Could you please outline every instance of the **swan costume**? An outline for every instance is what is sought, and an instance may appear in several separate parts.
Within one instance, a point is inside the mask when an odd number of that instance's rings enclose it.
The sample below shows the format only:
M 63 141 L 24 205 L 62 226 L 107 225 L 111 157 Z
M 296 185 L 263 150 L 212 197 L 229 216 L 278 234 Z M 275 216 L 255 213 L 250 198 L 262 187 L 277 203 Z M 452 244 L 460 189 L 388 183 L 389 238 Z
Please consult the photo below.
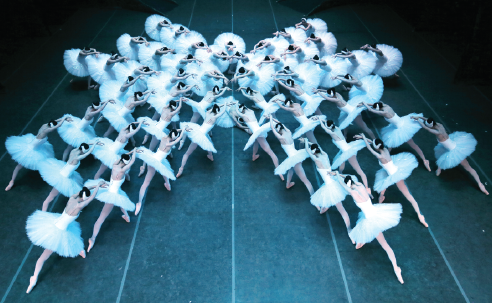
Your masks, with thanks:
M 171 180 L 176 180 L 174 172 L 166 158 L 171 152 L 170 150 L 166 153 L 159 149 L 157 149 L 155 153 L 148 149 L 144 147 L 139 147 L 139 149 L 144 151 L 141 153 L 136 153 L 137 157 L 142 160 L 150 166 L 154 168 L 163 176 Z
M 12 136 L 8 137 L 5 143 L 6 148 L 12 159 L 25 168 L 32 170 L 38 170 L 39 164 L 49 158 L 53 158 L 54 156 L 53 146 L 48 141 L 48 137 L 41 139 L 37 139 L 35 135 L 29 133 L 21 136 Z
M 188 138 L 193 142 L 200 146 L 203 150 L 210 151 L 214 153 L 217 152 L 208 133 L 214 126 L 214 124 L 209 124 L 204 122 L 201 126 L 195 123 L 189 122 L 180 122 L 180 129 L 186 130 L 188 127 L 192 129 L 191 131 L 186 131 Z
M 351 99 L 359 95 L 363 95 L 367 97 L 367 101 L 373 103 L 378 101 L 381 99 L 384 89 L 384 85 L 381 77 L 377 75 L 364 76 L 360 81 L 362 84 L 361 90 L 354 84 L 349 92 L 349 98 Z
M 129 34 L 125 33 L 118 38 L 116 43 L 117 45 L 118 52 L 122 55 L 126 57 L 128 57 L 132 60 L 138 60 L 138 53 L 140 45 L 140 44 L 136 43 L 132 41 L 132 37 Z
M 108 188 L 99 188 L 95 198 L 100 201 L 108 204 L 112 204 L 118 207 L 120 207 L 128 211 L 135 211 L 135 204 L 131 201 L 126 193 L 120 189 L 125 180 L 124 176 L 122 180 L 115 180 L 111 177 Z M 99 179 L 97 180 L 89 180 L 85 182 L 84 186 L 88 187 L 97 185 L 100 182 L 105 180 Z
M 153 14 L 146 19 L 145 26 L 145 31 L 149 37 L 153 39 L 153 40 L 160 41 L 160 35 L 161 29 L 163 29 L 164 28 L 159 25 L 159 23 L 165 20 L 171 25 L 172 25 L 171 21 L 167 18 L 157 14 Z
M 139 60 L 141 64 L 149 67 L 154 70 L 159 71 L 161 70 L 160 61 L 161 63 L 161 55 L 156 55 L 156 51 L 166 46 L 162 43 L 158 42 L 150 42 L 150 45 L 147 47 L 140 47 L 139 50 L 138 54 Z
M 345 58 L 347 65 L 347 69 L 348 67 L 347 73 L 348 73 L 358 79 L 360 79 L 371 74 L 376 66 L 376 58 L 371 54 L 365 51 L 361 50 L 355 50 L 351 52 L 355 55 L 355 58 Z
M 284 174 L 290 169 L 299 163 L 303 162 L 305 159 L 309 158 L 309 155 L 305 149 L 297 150 L 295 148 L 294 143 L 287 145 L 283 144 L 281 145 L 288 157 L 274 170 L 275 175 L 279 175 Z
M 368 101 L 365 96 L 361 95 L 362 96 L 356 96 L 348 101 L 344 107 L 339 107 L 340 111 L 341 111 L 338 120 L 339 124 L 339 128 L 342 130 L 348 127 L 362 112 L 368 108 L 364 106 L 357 107 L 362 102 Z
M 115 63 L 108 65 L 107 62 L 111 57 L 109 54 L 100 54 L 97 58 L 94 56 L 88 56 L 86 59 L 87 64 L 89 73 L 92 79 L 100 85 L 107 81 L 116 80 L 116 76 L 113 70 L 114 66 L 121 63 Z
M 406 152 L 404 152 L 391 156 L 391 161 L 385 164 L 379 163 L 383 168 L 376 172 L 376 176 L 374 185 L 374 189 L 379 193 L 390 186 L 396 183 L 409 177 L 414 169 L 418 166 L 418 163 L 416 157 L 410 153 Z
M 464 132 L 455 132 L 450 134 L 448 139 L 446 141 L 440 142 L 438 144 L 434 149 L 435 155 L 437 159 L 436 164 L 442 169 L 449 169 L 458 166 L 460 163 L 474 152 L 477 144 L 476 140 L 472 134 Z
M 94 129 L 90 124 L 92 123 L 94 119 L 89 120 L 82 118 L 75 117 L 69 114 L 64 114 L 63 118 L 69 117 L 74 121 L 70 123 L 63 123 L 57 130 L 59 134 L 63 141 L 75 148 L 77 148 L 83 143 L 88 143 L 95 139 L 96 135 Z
M 75 171 L 80 165 L 80 160 L 76 165 L 72 165 L 66 162 L 58 160 L 54 158 L 51 158 L 39 164 L 39 172 L 44 181 L 55 188 L 59 192 L 64 196 L 69 197 L 81 191 L 82 189 L 83 180 L 80 174 Z
M 238 79 L 238 84 L 242 87 L 249 87 L 255 91 L 259 91 L 261 95 L 265 95 L 269 93 L 272 89 L 274 85 L 274 81 L 271 75 L 274 74 L 275 70 L 274 66 L 270 64 L 262 65 L 261 68 L 258 68 L 255 63 L 251 62 L 246 63 L 245 65 L 240 61 L 237 65 L 237 71 L 241 67 L 243 67 L 254 72 L 254 75 L 252 76 L 243 77 Z
M 357 155 L 358 152 L 367 146 L 363 140 L 357 140 L 347 143 L 343 134 L 339 128 L 335 127 L 334 133 L 342 140 L 337 141 L 333 140 L 331 141 L 338 147 L 339 151 L 333 160 L 333 165 L 332 163 L 331 169 L 336 169 L 343 163 L 353 156 Z
M 64 64 L 67 71 L 71 74 L 78 77 L 84 77 L 89 76 L 89 72 L 86 60 L 87 56 L 80 55 L 81 49 L 73 49 L 69 50 L 65 50 L 64 55 Z
M 378 75 L 382 77 L 388 77 L 393 75 L 402 67 L 403 59 L 401 51 L 394 47 L 384 44 L 377 44 L 377 48 L 383 52 L 383 57 L 371 51 L 372 55 L 377 59 L 375 69 L 374 67 L 373 73 Z
M 311 204 L 317 207 L 324 208 L 328 208 L 337 204 L 343 201 L 348 194 L 347 192 L 334 176 L 328 174 L 332 169 L 322 169 L 317 167 L 316 169 L 322 178 L 324 182 L 322 186 L 311 196 L 310 200 Z
M 420 124 L 416 121 L 410 118 L 413 116 L 421 117 L 424 115 L 420 114 L 412 113 L 402 117 L 399 117 L 396 113 L 392 118 L 388 119 L 384 119 L 390 123 L 390 124 L 382 129 L 381 134 L 384 145 L 390 148 L 394 148 L 398 147 L 411 139 L 421 128 Z
M 107 138 L 98 138 L 99 141 L 105 145 L 101 146 L 97 145 L 91 153 L 106 166 L 111 168 L 116 161 L 120 160 L 121 154 L 129 152 L 124 149 L 127 143 L 127 142 L 123 143 L 119 141 L 113 141 Z

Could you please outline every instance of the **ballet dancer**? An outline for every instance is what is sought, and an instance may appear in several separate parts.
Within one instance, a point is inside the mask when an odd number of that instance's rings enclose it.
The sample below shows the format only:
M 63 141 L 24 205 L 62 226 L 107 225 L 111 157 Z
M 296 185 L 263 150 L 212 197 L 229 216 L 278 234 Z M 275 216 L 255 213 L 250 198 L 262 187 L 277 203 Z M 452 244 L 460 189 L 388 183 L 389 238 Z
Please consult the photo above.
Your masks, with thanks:
M 393 266 L 394 271 L 400 283 L 404 283 L 401 273 L 401 268 L 398 267 L 395 255 L 392 249 L 388 244 L 384 237 L 383 232 L 398 225 L 401 217 L 402 209 L 401 204 L 394 203 L 373 205 L 366 191 L 364 185 L 353 180 L 350 176 L 340 175 L 338 171 L 330 173 L 337 177 L 338 181 L 348 192 L 353 198 L 355 203 L 361 210 L 356 226 L 350 231 L 349 236 L 356 245 L 356 249 L 360 249 L 364 244 L 369 243 L 375 238 L 381 246 L 386 252 Z
M 280 85 L 290 91 L 292 95 L 303 102 L 304 102 L 303 107 L 304 114 L 307 116 L 314 114 L 318 115 L 322 115 L 321 110 L 320 112 L 319 107 L 320 103 L 324 100 L 320 96 L 312 95 L 308 95 L 304 90 L 297 82 L 292 79 L 283 80 L 283 79 L 274 78 Z
M 32 243 L 45 249 L 39 258 L 36 263 L 34 274 L 30 278 L 30 283 L 26 293 L 30 293 L 37 283 L 38 276 L 46 260 L 50 257 L 53 252 L 63 257 L 76 257 L 79 255 L 84 258 L 86 256 L 79 223 L 75 221 L 82 210 L 94 199 L 97 194 L 99 189 L 107 187 L 106 182 L 102 181 L 95 186 L 85 187 L 79 192 L 70 197 L 64 209 L 62 214 L 43 211 L 38 210 L 28 217 L 26 224 L 26 231 L 29 238 Z
M 86 59 L 88 56 L 95 55 L 98 59 L 100 52 L 95 51 L 97 50 L 93 48 L 85 47 L 82 49 L 76 49 L 66 50 L 64 53 L 64 65 L 68 72 L 74 76 L 79 77 L 88 77 L 88 89 L 94 88 L 94 85 L 91 85 L 91 78 Z M 73 78 L 72 80 L 69 82 L 73 82 Z
M 327 32 L 328 28 L 326 22 L 321 19 L 317 18 L 310 19 L 302 18 L 301 17 L 301 22 L 295 24 L 295 27 L 303 30 L 308 34 L 310 34 L 314 32 Z
M 281 94 L 275 96 L 267 102 L 259 91 L 254 90 L 249 87 L 239 87 L 236 91 L 240 92 L 247 98 L 254 102 L 254 107 L 262 109 L 262 113 L 261 113 L 259 122 L 260 124 L 264 122 L 266 116 L 271 115 L 275 118 L 275 114 L 279 107 L 276 100 L 285 101 L 285 95 Z
M 317 48 L 321 56 L 330 56 L 334 54 L 337 48 L 337 41 L 334 35 L 330 32 L 316 32 L 310 34 L 303 42 L 309 45 L 312 41 Z
M 418 216 L 420 222 L 426 227 L 428 227 L 424 217 L 420 212 L 418 204 L 405 183 L 404 180 L 410 176 L 412 172 L 418 165 L 418 163 L 414 155 L 408 152 L 404 152 L 391 156 L 389 151 L 385 146 L 382 140 L 378 139 L 372 140 L 367 139 L 363 134 L 354 136 L 355 139 L 362 139 L 366 144 L 367 149 L 378 159 L 382 168 L 376 172 L 376 176 L 373 189 L 380 193 L 379 199 L 379 203 L 382 203 L 385 199 L 384 195 L 387 188 L 395 183 L 399 190 L 412 205 Z
M 128 57 L 132 60 L 138 61 L 138 52 L 140 45 L 149 46 L 149 42 L 143 37 L 139 36 L 135 37 L 131 37 L 129 34 L 125 33 L 118 38 L 116 42 L 119 53 L 126 57 Z
M 173 26 L 171 21 L 167 18 L 163 16 L 156 14 L 154 14 L 146 18 L 145 25 L 145 31 L 150 38 L 156 41 L 160 41 L 160 33 L 163 28 L 169 29 L 173 29 Z
M 307 137 L 311 143 L 318 143 L 314 135 L 313 130 L 321 123 L 321 119 L 326 117 L 324 116 L 313 116 L 309 118 L 305 115 L 301 105 L 293 101 L 289 97 L 282 102 L 279 100 L 276 101 L 279 107 L 291 113 L 296 120 L 301 124 L 295 131 L 293 135 L 292 134 L 293 139 L 296 139 L 303 135 Z
M 311 62 L 315 64 L 317 73 L 321 74 L 321 79 L 319 85 L 321 87 L 328 88 L 332 88 L 338 86 L 342 81 L 337 79 L 333 80 L 332 78 L 338 75 L 343 75 L 347 74 L 348 67 L 346 61 L 330 56 L 325 56 L 321 58 L 317 55 L 316 55 L 311 58 L 306 59 L 305 62 Z
M 402 53 L 395 47 L 384 44 L 375 44 L 371 45 L 367 44 L 363 46 L 362 45 L 361 50 L 370 51 L 375 57 L 377 59 L 375 69 L 374 67 L 373 73 L 378 75 L 382 77 L 400 77 L 396 74 L 401 67 L 403 62 Z
M 295 145 L 290 130 L 277 120 L 270 116 L 270 126 L 272 131 L 277 138 L 288 157 L 275 169 L 274 173 L 277 175 L 284 175 L 287 171 L 287 177 L 286 188 L 288 189 L 295 185 L 295 183 L 291 182 L 294 171 L 295 172 L 309 191 L 310 195 L 314 194 L 313 186 L 306 176 L 301 162 L 310 156 L 304 149 L 298 150 L 295 149 Z
M 5 144 L 7 152 L 11 155 L 12 159 L 18 163 L 13 172 L 11 180 L 5 190 L 8 191 L 13 187 L 15 180 L 20 170 L 24 167 L 31 170 L 38 170 L 39 164 L 48 158 L 54 158 L 53 146 L 48 141 L 48 134 L 62 126 L 65 121 L 69 123 L 73 121 L 70 117 L 65 117 L 56 120 L 52 120 L 47 123 L 42 125 L 36 136 L 30 133 L 20 136 L 9 136 L 6 141 Z
M 291 70 L 290 66 L 286 65 L 280 70 L 272 74 L 272 78 L 287 77 L 288 77 L 288 79 L 298 78 L 299 76 L 299 74 Z M 278 82 L 275 82 L 275 91 L 272 90 L 272 92 L 276 95 L 280 94 Z
M 116 76 L 113 67 L 118 63 L 123 62 L 127 62 L 130 58 L 122 56 L 112 51 L 111 54 L 104 54 L 100 53 L 98 57 L 94 56 L 87 56 L 86 60 L 90 77 L 98 84 L 93 86 L 93 89 L 98 89 L 100 85 L 106 81 L 116 80 Z
M 266 95 L 271 91 L 274 86 L 274 81 L 271 75 L 275 73 L 275 67 L 271 64 L 265 65 L 260 68 L 256 66 L 255 62 L 251 61 L 242 66 L 240 66 L 234 76 L 231 80 L 232 83 L 237 82 L 240 87 L 249 87 L 254 90 L 258 91 L 262 95 Z
M 480 180 L 479 176 L 475 170 L 470 165 L 467 159 L 475 150 L 477 142 L 472 134 L 464 132 L 455 132 L 448 135 L 443 125 L 437 122 L 432 118 L 427 118 L 419 116 L 412 116 L 411 118 L 418 122 L 421 126 L 423 128 L 437 137 L 438 145 L 434 148 L 435 156 L 437 160 L 438 169 L 436 171 L 436 176 L 439 176 L 443 170 L 450 169 L 460 165 L 467 171 L 470 173 L 477 183 L 481 191 L 487 195 L 489 194 L 484 185 Z
M 333 58 L 343 58 L 347 66 L 347 73 L 358 79 L 361 79 L 366 76 L 370 75 L 373 71 L 376 65 L 376 58 L 371 54 L 367 52 L 362 50 L 358 50 L 350 51 L 346 48 L 343 48 L 340 53 L 332 55 Z
M 385 118 L 390 124 L 381 130 L 381 135 L 385 146 L 389 148 L 395 148 L 400 146 L 406 142 L 412 149 L 414 149 L 422 160 L 427 170 L 431 171 L 429 163 L 421 149 L 413 140 L 413 137 L 421 128 L 420 124 L 410 117 L 417 116 L 422 116 L 422 114 L 411 113 L 400 118 L 389 105 L 380 101 L 375 103 L 368 103 L 362 102 L 363 105 L 371 112 Z
M 165 27 L 161 28 L 160 33 L 160 41 L 166 45 L 170 47 L 173 47 L 177 39 L 178 38 L 182 35 L 186 35 L 190 33 L 190 30 L 186 27 L 180 24 L 173 23 L 171 27 Z

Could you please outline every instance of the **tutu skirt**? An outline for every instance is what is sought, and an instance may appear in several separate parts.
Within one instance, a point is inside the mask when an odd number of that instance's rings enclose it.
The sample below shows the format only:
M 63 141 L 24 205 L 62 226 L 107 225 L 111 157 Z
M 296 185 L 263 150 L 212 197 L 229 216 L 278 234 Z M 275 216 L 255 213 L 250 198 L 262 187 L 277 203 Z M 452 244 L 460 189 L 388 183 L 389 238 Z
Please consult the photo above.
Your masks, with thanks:
M 135 211 L 135 204 L 131 201 L 126 193 L 120 188 L 118 189 L 117 193 L 109 192 L 107 188 L 99 188 L 98 192 L 95 198 L 100 201 L 108 204 L 112 204 L 115 206 L 120 207 L 128 211 Z M 104 181 L 102 178 L 97 180 L 89 180 L 85 182 L 84 186 L 88 187 L 92 186 L 96 186 L 100 181 Z
M 132 37 L 128 34 L 124 33 L 126 34 L 121 35 L 117 40 L 117 48 L 119 52 L 122 56 L 128 57 L 132 60 L 139 60 L 138 55 L 139 45 L 131 41 Z
M 337 169 L 339 166 L 350 158 L 355 155 L 357 155 L 358 151 L 359 151 L 366 147 L 365 141 L 361 140 L 357 140 L 349 143 L 348 142 L 349 149 L 345 151 L 340 150 L 337 154 L 333 160 L 333 162 L 331 168 L 333 170 Z
M 120 91 L 121 86 L 123 85 L 123 81 L 110 80 L 104 82 L 99 89 L 99 97 L 101 102 L 105 102 L 109 100 L 114 100 L 117 106 L 123 106 L 129 96 L 133 95 L 134 89 L 134 85 L 130 86 L 123 92 Z M 112 104 L 108 104 L 107 107 L 116 106 Z
M 338 120 L 339 124 L 339 128 L 342 130 L 348 127 L 362 112 L 362 111 L 366 110 L 366 106 L 357 107 L 357 105 L 361 102 L 366 101 L 366 100 L 365 96 L 355 96 L 354 98 L 350 99 L 347 103 L 355 108 L 350 113 L 344 112 L 346 111 L 341 110 Z
M 67 177 L 59 173 L 66 166 L 66 162 L 62 161 L 52 158 L 50 158 L 39 164 L 39 172 L 44 181 L 55 188 L 59 192 L 64 196 L 69 197 L 81 191 L 82 189 L 83 179 L 78 172 L 74 171 Z
M 254 143 L 258 137 L 267 137 L 268 132 L 271 130 L 270 124 L 269 123 L 265 123 L 257 130 L 251 135 L 246 144 L 243 150 L 247 150 L 250 146 L 254 144 Z
M 309 154 L 303 149 L 299 150 L 297 150 L 294 154 L 290 156 L 281 163 L 274 171 L 275 175 L 282 175 L 286 173 L 286 172 L 297 164 L 302 162 L 306 159 L 309 158 Z
M 139 122 L 144 121 L 149 124 L 148 126 L 143 124 L 142 125 L 142 129 L 143 129 L 148 133 L 154 136 L 159 140 L 163 137 L 168 133 L 167 129 L 161 130 L 158 125 L 158 121 L 152 120 L 148 117 L 140 117 L 136 119 Z
M 144 46 L 139 48 L 138 57 L 139 55 L 139 60 L 141 64 L 149 67 L 154 70 L 158 71 L 161 70 L 160 62 L 161 60 L 161 56 L 155 54 L 156 50 L 157 50 L 165 46 L 165 45 L 159 42 L 150 42 L 150 45 L 147 47 Z
M 163 176 L 171 180 L 176 180 L 173 169 L 171 167 L 167 159 L 163 159 L 162 161 L 157 160 L 154 156 L 154 153 L 148 149 L 144 147 L 139 147 L 139 149 L 144 151 L 142 153 L 138 153 L 136 154 L 138 158 L 142 160 L 150 166 L 154 168 Z
M 67 71 L 71 74 L 78 77 L 84 77 L 89 76 L 89 72 L 87 64 L 85 60 L 86 57 L 79 55 L 81 49 L 72 49 L 64 51 L 64 64 Z
M 186 132 L 188 137 L 193 142 L 200 146 L 203 150 L 210 151 L 214 153 L 216 153 L 217 152 L 213 144 L 209 135 L 204 133 L 200 131 L 200 125 L 190 122 L 181 122 L 180 125 L 180 129 L 186 129 L 186 127 L 189 127 L 193 129 L 189 132 Z
M 146 18 L 145 25 L 145 31 L 149 37 L 153 39 L 153 40 L 160 41 L 160 31 L 162 27 L 158 25 L 160 24 L 159 23 L 165 20 L 170 24 L 172 23 L 169 19 L 157 14 L 154 14 Z
M 474 152 L 477 144 L 476 140 L 472 134 L 464 132 L 455 132 L 451 134 L 450 133 L 449 138 L 456 143 L 456 147 L 451 150 L 446 149 L 440 142 L 434 149 L 435 155 L 437 159 L 436 164 L 442 169 L 449 169 L 458 166 L 460 163 Z
M 38 170 L 39 164 L 48 158 L 53 158 L 54 156 L 53 146 L 48 142 L 44 142 L 38 146 L 34 147 L 32 144 L 33 140 L 36 140 L 36 136 L 32 134 L 26 134 L 21 136 L 14 136 L 8 137 L 5 143 L 6 148 L 12 159 L 24 167 L 31 170 Z
M 57 130 L 59 134 L 63 141 L 75 148 L 77 148 L 83 143 L 87 143 L 91 141 L 96 138 L 96 135 L 94 129 L 91 125 L 88 125 L 82 130 L 76 126 L 81 123 L 82 120 L 69 114 L 67 114 L 62 117 L 69 117 L 73 119 L 73 122 L 69 123 L 65 122 Z
M 401 117 L 400 118 L 401 121 L 399 127 L 394 124 L 390 124 L 381 130 L 381 136 L 385 146 L 389 148 L 395 148 L 400 146 L 411 139 L 421 128 L 420 124 L 412 119 L 410 118 L 413 116 L 422 117 L 422 114 L 411 113 L 411 114 Z
M 390 176 L 384 168 L 381 169 L 376 172 L 375 182 L 373 188 L 379 193 L 390 186 L 396 183 L 409 177 L 414 169 L 418 166 L 418 163 L 416 157 L 410 153 L 406 152 L 404 152 L 391 156 L 394 165 L 398 167 L 398 170 Z
M 241 87 L 249 87 L 252 89 L 260 92 L 260 94 L 265 95 L 269 93 L 272 89 L 274 85 L 274 81 L 271 76 L 275 71 L 274 65 L 270 64 L 262 65 L 261 68 L 256 67 L 256 64 L 246 64 L 246 68 L 254 72 L 254 76 L 249 76 L 238 79 L 238 82 Z M 238 62 L 237 66 L 239 69 L 242 65 L 242 62 Z
M 99 141 L 105 145 L 101 146 L 97 145 L 91 153 L 106 166 L 110 169 L 116 161 L 120 159 L 121 154 L 129 152 L 122 148 L 116 151 L 114 150 L 113 146 L 114 142 L 107 138 L 98 138 Z
M 221 97 L 217 99 L 215 103 L 220 106 L 224 105 L 226 107 L 226 113 L 223 114 L 217 119 L 215 124 L 220 127 L 225 128 L 231 128 L 235 126 L 234 122 L 229 114 L 230 105 L 225 105 L 227 103 L 234 102 L 234 98 L 231 96 L 227 97 Z
M 97 58 L 94 56 L 88 56 L 86 60 L 88 68 L 89 73 L 92 79 L 98 83 L 98 84 L 102 84 L 106 81 L 112 80 L 116 80 L 115 74 L 112 68 L 115 64 L 107 65 L 107 61 L 111 56 L 108 54 L 100 54 Z M 118 64 L 120 63 L 115 63 Z
M 373 73 L 378 75 L 382 77 L 388 77 L 393 75 L 401 68 L 403 61 L 402 53 L 395 47 L 383 44 L 378 44 L 377 48 L 383 52 L 384 58 L 374 53 L 373 54 L 377 59 L 375 67 Z
M 361 243 L 369 243 L 377 237 L 382 232 L 398 225 L 401 217 L 402 209 L 401 204 L 393 203 L 387 204 L 372 204 L 376 211 L 368 217 L 362 212 L 360 211 L 356 225 L 349 234 L 349 237 L 358 244 Z
M 362 82 L 362 86 L 363 90 L 358 89 L 354 84 L 349 92 L 349 98 L 351 99 L 359 95 L 363 95 L 367 97 L 369 102 L 376 102 L 380 100 L 382 96 L 384 89 L 384 85 L 382 80 L 380 76 L 376 75 L 369 75 L 371 76 L 366 76 L 359 80 Z
M 33 214 L 28 217 L 26 224 L 26 231 L 29 238 L 33 244 L 52 251 L 63 257 L 77 257 L 82 250 L 84 250 L 84 245 L 81 236 L 81 230 L 78 222 L 74 221 L 69 224 L 66 230 L 59 229 L 55 224 L 62 214 L 36 210 Z
M 346 191 L 337 181 L 333 179 L 333 181 L 328 184 L 325 183 L 311 196 L 310 201 L 312 205 L 322 208 L 328 208 L 339 203 L 343 201 L 348 193 Z
M 351 52 L 356 56 L 356 59 L 346 59 L 347 65 L 347 73 L 358 79 L 362 79 L 362 78 L 371 74 L 374 69 L 376 65 L 376 58 L 371 54 L 363 50 L 356 50 Z
M 131 113 L 126 114 L 122 116 L 112 107 L 109 108 L 107 106 L 103 112 L 103 115 L 109 122 L 114 129 L 119 132 L 124 128 L 126 127 L 131 123 L 135 122 L 135 120 L 131 114 Z
M 320 119 L 316 120 L 309 119 L 309 123 L 299 126 L 295 131 L 292 136 L 293 139 L 297 139 L 298 138 L 307 132 L 314 130 L 321 122 Z

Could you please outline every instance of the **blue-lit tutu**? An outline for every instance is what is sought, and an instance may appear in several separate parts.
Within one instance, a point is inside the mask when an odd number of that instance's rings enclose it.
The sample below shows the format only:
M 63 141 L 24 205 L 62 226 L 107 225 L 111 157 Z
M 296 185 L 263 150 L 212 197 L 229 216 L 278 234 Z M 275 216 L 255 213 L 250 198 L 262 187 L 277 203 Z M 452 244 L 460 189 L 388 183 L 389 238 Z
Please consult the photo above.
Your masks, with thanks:
M 373 71 L 373 73 L 378 75 L 382 77 L 388 77 L 393 75 L 401 68 L 403 61 L 402 52 L 395 47 L 383 44 L 377 44 L 377 48 L 383 52 L 384 58 L 382 58 L 374 52 L 371 52 L 377 60 L 376 65 Z
M 35 147 L 32 144 L 34 140 L 37 140 L 33 134 L 27 134 L 20 136 L 12 136 L 8 137 L 5 143 L 6 148 L 12 159 L 24 167 L 31 170 L 38 170 L 38 165 L 42 162 L 49 158 L 53 158 L 54 154 L 53 147 L 47 140 L 39 145 Z
M 371 206 L 375 208 L 373 213 L 367 217 L 363 212 L 359 212 L 358 219 L 356 225 L 349 234 L 349 236 L 354 242 L 364 244 L 369 243 L 377 237 L 380 233 L 398 225 L 401 217 L 402 209 L 401 204 L 395 203 L 387 203 L 383 204 L 374 204 Z M 367 204 L 371 202 L 363 202 Z
M 381 169 L 376 172 L 375 182 L 373 188 L 379 193 L 390 186 L 402 180 L 404 180 L 410 176 L 412 172 L 418 165 L 417 158 L 412 154 L 407 152 L 403 152 L 398 154 L 390 156 L 394 165 L 398 167 L 398 170 L 390 176 L 384 168 Z
M 139 151 L 140 150 L 144 151 L 142 153 L 138 153 L 136 154 L 138 158 L 142 160 L 150 166 L 154 168 L 163 176 L 171 180 L 176 180 L 176 178 L 174 174 L 174 172 L 169 163 L 165 158 L 161 161 L 158 160 L 154 157 L 155 153 L 144 147 L 139 147 Z
M 362 86 L 363 90 L 358 89 L 354 84 L 349 92 L 350 100 L 356 96 L 360 95 L 364 95 L 368 98 L 367 102 L 374 103 L 372 102 L 377 102 L 381 99 L 384 89 L 384 85 L 381 77 L 377 75 L 372 75 L 364 77 L 359 80 L 362 82 Z
M 390 124 L 382 129 L 381 130 L 381 136 L 385 146 L 389 148 L 395 148 L 400 146 L 410 140 L 421 128 L 420 124 L 416 121 L 410 118 L 413 116 L 422 117 L 422 114 L 411 113 L 405 116 L 399 118 L 401 121 L 400 125 Z
M 333 160 L 333 162 L 331 167 L 334 171 L 336 169 L 343 163 L 353 156 L 357 155 L 358 151 L 359 151 L 366 147 L 365 141 L 361 140 L 354 140 L 356 141 L 349 142 L 348 145 L 351 148 L 345 151 L 339 150 L 339 151 Z
M 84 77 L 89 76 L 89 72 L 87 64 L 85 60 L 86 56 L 79 55 L 82 49 L 72 49 L 64 51 L 64 64 L 67 71 L 71 74 L 78 77 Z
M 114 193 L 109 191 L 108 188 L 102 188 L 100 187 L 97 193 L 95 198 L 100 201 L 108 204 L 112 204 L 115 206 L 120 207 L 128 211 L 135 211 L 135 204 L 130 200 L 128 196 L 120 187 L 116 193 Z M 100 183 L 104 179 L 100 179 L 96 180 L 87 180 L 84 185 L 84 186 L 88 187 L 95 186 Z
M 342 130 L 348 127 L 362 112 L 363 111 L 367 109 L 365 106 L 357 107 L 359 103 L 367 101 L 366 97 L 361 95 L 360 96 L 356 96 L 351 99 L 346 103 L 355 108 L 349 113 L 346 112 L 341 109 L 340 108 L 341 111 L 338 120 L 339 124 L 339 128 Z
M 456 143 L 456 147 L 451 150 L 446 149 L 440 142 L 434 149 L 435 155 L 437 159 L 436 164 L 442 169 L 449 169 L 458 166 L 460 163 L 474 152 L 477 144 L 476 140 L 472 134 L 464 132 L 455 132 L 451 134 L 450 133 L 449 138 Z
M 73 170 L 68 177 L 63 175 L 60 173 L 67 163 L 53 158 L 50 158 L 39 164 L 39 172 L 44 181 L 55 188 L 59 192 L 64 196 L 69 197 L 81 191 L 82 189 L 83 179 L 79 173 Z
M 303 162 L 305 159 L 309 158 L 309 155 L 305 149 L 300 149 L 302 150 L 297 150 L 294 154 L 285 159 L 274 171 L 275 175 L 281 175 L 285 174 L 288 170 L 292 168 L 299 163 Z
M 69 117 L 74 121 L 70 123 L 64 122 L 57 130 L 59 134 L 63 141 L 75 148 L 77 148 L 83 143 L 88 143 L 92 141 L 92 140 L 96 138 L 96 134 L 93 127 L 89 124 L 82 129 L 77 126 L 82 122 L 82 119 L 73 116 L 69 114 L 65 114 L 62 118 Z M 87 123 L 91 123 L 88 120 Z

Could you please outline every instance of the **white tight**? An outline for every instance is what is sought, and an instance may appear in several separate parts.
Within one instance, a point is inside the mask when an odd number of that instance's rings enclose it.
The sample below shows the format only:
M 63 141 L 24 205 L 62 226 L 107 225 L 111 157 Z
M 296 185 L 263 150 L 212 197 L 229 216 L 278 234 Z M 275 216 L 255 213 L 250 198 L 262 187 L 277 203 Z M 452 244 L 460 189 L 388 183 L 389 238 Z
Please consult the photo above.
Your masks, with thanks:
M 150 166 L 149 166 L 143 183 L 140 189 L 139 194 L 139 199 L 138 203 L 142 203 L 145 193 L 152 180 L 154 176 L 156 171 L 154 167 Z M 168 178 L 164 177 L 163 177 L 166 184 L 170 183 L 169 182 Z
M 52 202 L 59 193 L 57 189 L 54 186 L 48 196 L 43 203 L 42 210 L 43 211 L 47 211 L 48 209 L 49 204 Z
M 189 147 L 186 153 L 183 155 L 182 162 L 180 169 L 181 170 L 183 170 L 186 164 L 189 157 L 194 151 L 197 147 L 198 146 L 196 143 L 192 142 L 189 146 Z M 209 156 L 212 156 L 212 152 L 210 151 L 208 151 Z
M 101 212 L 99 217 L 95 223 L 93 230 L 93 234 L 91 238 L 94 242 L 100 230 L 101 226 L 104 222 L 113 209 L 114 205 L 106 202 Z M 127 211 L 122 208 L 120 208 L 124 215 L 128 217 L 128 215 Z
M 313 195 L 314 191 L 313 187 L 311 183 L 306 176 L 305 172 L 301 164 L 302 163 L 297 163 L 293 168 L 289 169 L 287 176 L 287 184 L 288 186 L 291 182 L 291 181 L 294 171 L 305 185 L 311 195 Z
M 275 166 L 275 168 L 278 167 L 279 164 L 277 156 L 275 154 L 270 147 L 270 146 L 267 141 L 266 138 L 262 137 L 258 137 L 255 142 L 253 146 L 253 157 L 257 154 L 259 145 L 269 156 L 270 156 Z
M 360 176 L 365 187 L 368 188 L 368 183 L 367 178 L 365 174 L 362 170 L 355 155 L 348 159 L 348 161 L 352 167 L 357 173 Z M 341 174 L 343 171 L 345 166 L 345 162 L 341 164 L 339 168 L 339 173 Z
M 386 252 L 388 256 L 391 261 L 394 268 L 398 267 L 397 266 L 397 263 L 395 255 L 392 249 L 386 241 L 384 237 L 383 233 L 379 233 L 379 234 L 376 238 L 379 243 Z

